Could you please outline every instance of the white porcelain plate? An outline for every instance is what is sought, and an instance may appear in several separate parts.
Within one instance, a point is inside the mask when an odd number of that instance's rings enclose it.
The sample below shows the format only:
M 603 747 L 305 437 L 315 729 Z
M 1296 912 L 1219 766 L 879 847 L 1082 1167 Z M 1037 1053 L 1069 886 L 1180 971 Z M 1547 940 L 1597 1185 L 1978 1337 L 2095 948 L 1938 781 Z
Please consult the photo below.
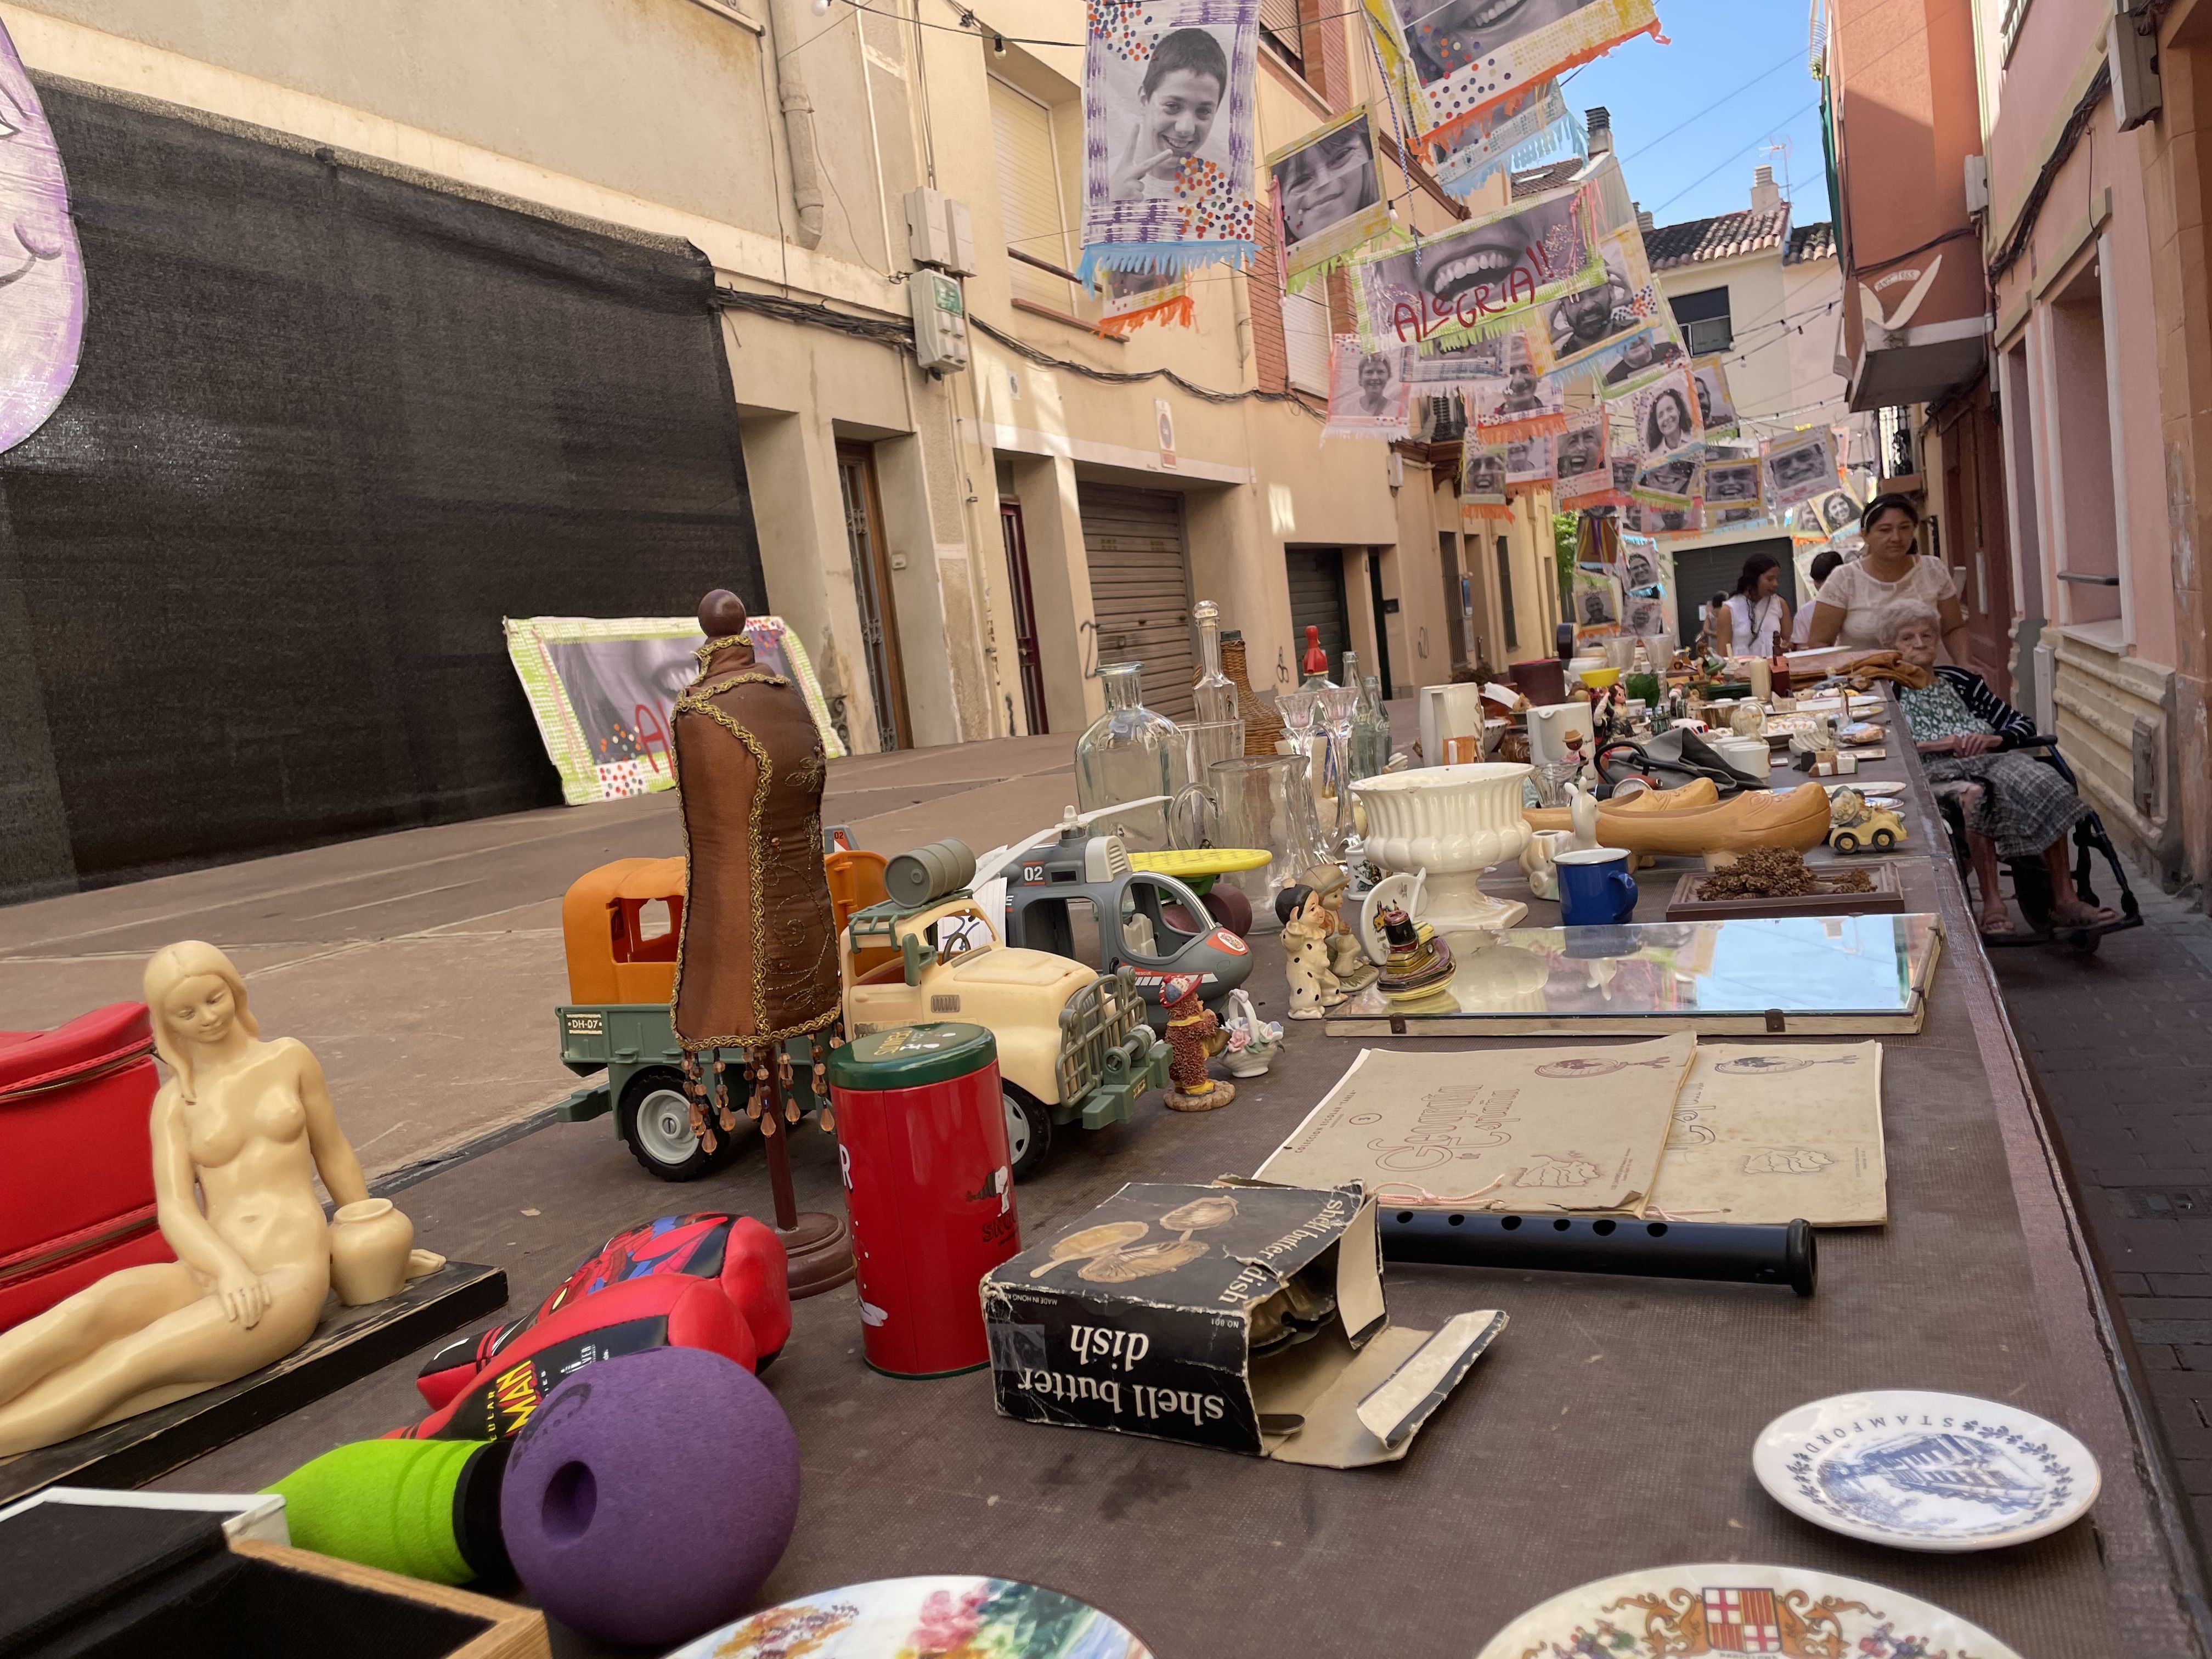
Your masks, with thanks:
M 2090 1508 L 2100 1487 L 2100 1468 L 2089 1450 L 2070 1433 L 2031 1413 L 1976 1397 L 1917 1390 L 1887 1390 L 1835 1396 L 1796 1408 L 1770 1423 L 1753 1446 L 1756 1477 L 1776 1500 L 1809 1521 L 1849 1536 L 1916 1551 L 1963 1552 L 2003 1547 L 2041 1537 L 2067 1526 Z
M 2016 1650 L 1967 1621 L 1907 1595 L 1865 1582 L 1798 1568 L 1735 1563 L 1661 1566 L 1586 1583 L 1522 1614 L 1480 1650 L 1478 1659 L 1662 1659 L 1665 1656 L 1730 1655 L 1928 1656 L 1929 1659 L 2021 1659 Z
M 1117 1621 L 1083 1602 L 1031 1583 L 978 1577 L 941 1576 L 874 1581 L 811 1594 L 758 1613 L 709 1633 L 673 1652 L 669 1659 L 912 1659 L 918 1655 L 989 1656 L 989 1659 L 1150 1659 L 1150 1650 Z

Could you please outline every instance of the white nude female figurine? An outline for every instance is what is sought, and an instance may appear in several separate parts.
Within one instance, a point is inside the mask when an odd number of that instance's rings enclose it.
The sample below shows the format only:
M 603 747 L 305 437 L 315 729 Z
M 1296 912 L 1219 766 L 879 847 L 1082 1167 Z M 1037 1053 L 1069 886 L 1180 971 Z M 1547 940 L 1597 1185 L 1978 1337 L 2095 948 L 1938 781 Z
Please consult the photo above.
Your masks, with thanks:
M 149 962 L 143 981 L 158 1052 L 172 1073 L 156 1096 L 150 1122 L 158 1222 L 178 1261 L 117 1271 L 0 1337 L 0 1455 L 40 1448 L 238 1378 L 295 1351 L 313 1334 L 331 1284 L 332 1233 L 313 1185 L 316 1173 L 341 1207 L 368 1199 L 361 1166 L 337 1121 L 319 1064 L 297 1040 L 262 1041 L 238 972 L 220 950 L 189 941 L 164 949 Z M 381 1216 L 373 1230 L 388 1284 L 442 1267 L 443 1257 L 409 1249 L 412 1231 Z M 349 1241 L 349 1263 L 358 1272 L 361 1251 Z

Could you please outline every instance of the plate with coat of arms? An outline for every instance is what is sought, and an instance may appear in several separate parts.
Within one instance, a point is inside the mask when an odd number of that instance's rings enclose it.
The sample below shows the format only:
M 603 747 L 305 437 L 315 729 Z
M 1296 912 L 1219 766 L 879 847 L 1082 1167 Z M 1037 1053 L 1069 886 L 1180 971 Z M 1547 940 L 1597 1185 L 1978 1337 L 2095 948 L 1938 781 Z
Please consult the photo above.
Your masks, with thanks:
M 2021 1659 L 2014 1649 L 1968 1621 L 1911 1596 L 1865 1582 L 1800 1568 L 1730 1563 L 1662 1566 L 1595 1581 L 1554 1597 L 1519 1617 L 1481 1649 L 1477 1659 L 1733 1659 L 1744 1655 L 1781 1655 L 1785 1659 Z
M 2032 1413 L 1977 1397 L 1919 1390 L 1884 1390 L 1834 1396 L 1796 1408 L 1770 1423 L 1754 1444 L 1753 1462 L 1758 1480 L 1778 1502 L 1809 1521 L 1851 1537 L 1907 1549 L 1959 1553 L 2004 1547 L 2045 1536 L 2070 1524 L 2092 1505 L 2100 1487 L 2100 1472 L 2094 1455 L 2075 1436 Z

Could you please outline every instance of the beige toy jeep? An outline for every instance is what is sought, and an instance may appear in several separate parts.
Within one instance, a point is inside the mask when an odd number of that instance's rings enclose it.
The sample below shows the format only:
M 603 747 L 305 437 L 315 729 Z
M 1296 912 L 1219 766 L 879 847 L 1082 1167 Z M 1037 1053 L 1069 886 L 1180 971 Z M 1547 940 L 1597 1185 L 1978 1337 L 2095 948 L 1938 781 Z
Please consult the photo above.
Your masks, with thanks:
M 1831 792 L 1831 830 L 1827 840 L 1835 851 L 1850 855 L 1869 845 L 1875 849 L 1886 851 L 1908 839 L 1902 820 L 1894 811 L 1869 800 L 1857 790 L 1846 787 Z
M 996 1037 L 1013 1175 L 1018 1181 L 1041 1167 L 1049 1150 L 1054 1125 L 1079 1122 L 1085 1129 L 1128 1119 L 1135 1098 L 1166 1084 L 1169 1051 L 1146 1024 L 1145 1004 L 1127 965 L 1109 975 L 1050 952 L 1006 946 L 981 908 L 963 890 L 908 909 L 888 900 L 854 913 L 840 945 L 846 1030 L 852 1037 L 896 1025 L 949 1020 L 983 1025 Z

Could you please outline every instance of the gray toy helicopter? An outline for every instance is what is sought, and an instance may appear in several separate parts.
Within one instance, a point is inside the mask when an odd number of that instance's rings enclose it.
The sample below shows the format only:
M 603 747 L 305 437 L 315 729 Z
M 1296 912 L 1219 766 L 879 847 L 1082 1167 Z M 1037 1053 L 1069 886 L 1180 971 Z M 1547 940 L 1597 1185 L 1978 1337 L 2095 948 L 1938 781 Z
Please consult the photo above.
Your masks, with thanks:
M 1090 832 L 1091 821 L 1151 802 L 1121 803 L 1079 815 L 1070 806 L 1060 823 L 1016 845 L 986 854 L 978 863 L 975 888 L 1003 873 L 1006 884 L 1005 940 L 1008 945 L 1054 952 L 1111 971 L 1125 963 L 1131 968 L 1154 1023 L 1161 1022 L 1162 986 L 1179 975 L 1196 975 L 1200 1000 L 1215 1006 L 1245 982 L 1254 965 L 1249 948 L 1232 927 L 1237 906 L 1227 893 L 1202 897 L 1186 883 L 1162 872 L 1136 869 L 1119 837 Z

